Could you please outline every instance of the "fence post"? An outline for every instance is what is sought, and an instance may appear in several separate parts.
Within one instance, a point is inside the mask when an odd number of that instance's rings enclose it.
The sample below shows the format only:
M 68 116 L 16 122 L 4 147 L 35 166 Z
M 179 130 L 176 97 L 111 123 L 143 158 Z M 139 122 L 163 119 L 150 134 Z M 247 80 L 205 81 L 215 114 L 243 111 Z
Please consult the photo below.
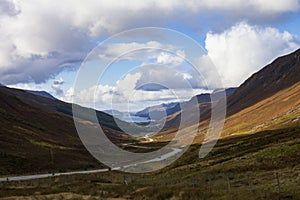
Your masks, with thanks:
M 248 181 L 249 189 L 251 193 L 253 192 L 252 187 L 252 185 L 251 180 L 249 174 L 248 177 Z
M 279 175 L 277 171 L 276 173 L 276 177 L 277 181 L 278 190 L 279 194 L 281 190 L 280 180 L 279 179 Z
M 231 188 L 230 182 L 230 180 L 227 174 L 228 189 L 229 192 Z
M 208 175 L 208 179 L 209 187 L 209 192 L 213 191 L 212 190 L 211 179 L 210 175 Z
M 195 184 L 196 180 L 195 182 L 195 177 L 193 177 L 192 180 L 192 187 L 195 188 L 196 186 L 196 182 Z

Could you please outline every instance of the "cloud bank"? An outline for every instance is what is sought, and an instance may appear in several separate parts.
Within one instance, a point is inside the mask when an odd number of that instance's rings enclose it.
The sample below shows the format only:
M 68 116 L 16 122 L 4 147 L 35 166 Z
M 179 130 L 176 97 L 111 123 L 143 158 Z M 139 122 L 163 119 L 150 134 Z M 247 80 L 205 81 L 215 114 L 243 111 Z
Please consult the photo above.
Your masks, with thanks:
M 208 52 L 208 55 L 214 63 L 223 79 L 224 86 L 229 87 L 234 86 L 238 86 L 251 75 L 279 56 L 286 54 L 295 50 L 300 47 L 300 44 L 298 38 L 288 32 L 281 32 L 275 28 L 254 26 L 248 24 L 244 22 L 241 22 L 219 34 L 217 33 L 208 33 L 205 42 L 205 46 Z
M 79 62 L 83 60 L 86 54 L 92 49 L 99 39 L 120 31 L 131 28 L 147 26 L 165 26 L 172 24 L 195 27 L 195 23 L 200 27 L 204 24 L 208 24 L 210 29 L 218 28 L 224 24 L 231 26 L 237 22 L 245 19 L 262 24 L 279 19 L 283 14 L 297 11 L 299 7 L 299 0 L 279 0 L 275 1 L 257 0 L 250 1 L 244 0 L 226 0 L 222 1 L 212 0 L 194 0 L 190 1 L 172 0 L 161 1 L 157 0 L 147 0 L 143 1 L 133 0 L 122 2 L 116 0 L 106 1 L 91 0 L 81 1 L 66 0 L 55 2 L 48 0 L 41 1 L 35 0 L 18 1 L 14 0 L 1 0 L 0 5 L 0 38 L 1 42 L 0 49 L 0 82 L 7 84 L 13 84 L 31 82 L 41 83 L 55 76 L 65 68 L 77 67 Z M 223 16 L 218 24 L 206 20 L 214 18 L 213 14 L 218 12 L 218 16 Z

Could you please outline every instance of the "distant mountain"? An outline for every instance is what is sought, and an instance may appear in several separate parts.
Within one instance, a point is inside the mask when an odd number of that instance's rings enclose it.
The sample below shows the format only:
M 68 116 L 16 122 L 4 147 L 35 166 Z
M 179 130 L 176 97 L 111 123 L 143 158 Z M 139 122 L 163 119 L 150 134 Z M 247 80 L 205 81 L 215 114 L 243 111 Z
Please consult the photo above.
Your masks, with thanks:
M 113 116 L 122 116 L 124 113 L 117 110 L 103 110 L 102 112 L 106 113 Z
M 129 122 L 149 122 L 149 120 L 159 121 L 160 120 L 176 113 L 180 112 L 181 108 L 181 106 L 185 106 L 187 103 L 188 105 L 191 100 L 190 101 L 184 102 L 180 102 L 164 103 L 159 105 L 151 106 L 148 107 L 142 110 L 135 113 L 130 113 L 130 115 L 128 115 L 128 113 L 121 112 L 117 110 L 105 110 L 102 112 L 104 112 L 113 116 L 121 120 Z M 210 96 L 209 92 L 204 94 L 200 94 L 192 98 L 197 98 L 197 100 L 199 104 L 206 103 L 210 103 L 211 99 L 210 100 Z M 227 88 L 229 89 L 225 89 L 227 96 L 229 96 L 235 92 L 236 88 Z
M 203 93 L 205 94 L 201 94 L 197 95 L 194 97 L 189 101 L 187 103 L 191 101 L 195 98 L 197 98 L 197 100 L 199 104 L 204 103 L 211 102 L 211 98 L 209 93 Z M 237 89 L 238 88 L 226 88 L 225 91 L 226 97 L 228 97 L 232 95 Z M 224 91 L 224 89 L 216 89 L 212 92 L 217 93 L 219 92 L 217 91 Z
M 34 94 L 39 96 L 48 98 L 53 100 L 57 100 L 57 98 L 56 98 L 47 92 L 45 91 L 41 91 L 27 90 L 23 90 L 29 93 Z
M 180 104 L 178 103 L 166 103 L 168 104 L 164 104 L 148 107 L 135 113 L 134 112 L 130 113 L 125 112 L 121 112 L 117 110 L 103 110 L 102 112 L 109 114 L 121 120 L 129 122 L 148 122 L 151 120 L 159 120 L 163 118 L 164 117 L 166 117 L 165 114 L 169 115 L 174 113 L 180 110 Z
M 190 100 L 186 102 L 181 103 L 181 108 L 180 108 L 175 112 L 170 112 L 170 113 L 167 118 L 166 125 L 165 123 L 164 129 L 175 128 L 180 124 L 181 116 L 181 109 L 183 109 L 188 113 L 190 113 L 189 118 L 190 119 L 185 119 L 188 121 L 194 118 L 193 114 L 197 114 L 194 111 L 198 109 L 202 119 L 202 114 L 210 110 L 211 106 L 211 97 L 209 93 L 203 93 L 205 94 L 200 94 L 195 96 Z M 226 90 L 225 88 L 225 93 L 228 97 L 232 95 L 236 90 L 238 88 L 227 88 Z M 217 92 L 222 89 L 217 89 L 212 92 L 218 93 Z M 199 104 L 195 105 L 195 98 L 198 103 Z M 224 91 L 224 89 L 221 90 Z
M 135 113 L 135 117 L 136 116 L 142 117 L 154 120 L 161 120 L 162 118 L 170 116 L 181 111 L 181 107 L 188 107 L 189 102 L 193 101 L 196 97 L 199 105 L 205 104 L 210 105 L 211 100 L 210 95 L 209 93 L 203 93 L 205 94 L 200 94 L 194 97 L 189 101 L 180 103 L 176 102 L 167 104 L 163 104 L 155 106 L 148 107 L 143 110 L 140 111 Z M 229 88 L 225 89 L 226 96 L 228 97 L 234 93 L 237 88 Z
M 168 117 L 175 114 L 179 114 L 181 110 L 181 107 L 186 107 L 186 108 L 190 107 L 190 109 L 197 109 L 190 106 L 191 103 L 189 102 L 193 102 L 196 97 L 200 108 L 204 109 L 209 108 L 211 100 L 210 98 L 210 94 L 208 93 L 203 93 L 205 94 L 200 94 L 196 96 L 194 96 L 191 100 L 184 102 L 179 103 L 177 102 L 148 107 L 134 114 L 136 116 L 142 117 L 154 120 L 160 120 L 165 117 Z M 224 90 L 227 96 L 227 97 L 231 95 L 235 92 L 236 88 L 228 88 Z M 176 120 L 176 122 L 174 125 L 180 122 Z M 208 106 L 203 106 L 206 105 Z
M 237 89 L 237 88 L 232 87 L 234 88 L 229 88 L 225 89 L 226 96 L 228 97 L 232 95 Z
M 155 106 L 148 107 L 143 110 L 137 112 L 133 115 L 137 116 L 153 120 L 159 120 L 169 115 L 179 111 L 180 110 L 180 106 L 179 103 L 169 103 L 167 104 L 163 104 Z
M 106 113 L 114 117 L 119 119 L 120 120 L 127 122 L 132 122 L 136 123 L 145 122 L 149 122 L 148 118 L 144 117 L 137 116 L 133 113 L 121 112 L 117 110 L 103 110 L 102 112 Z

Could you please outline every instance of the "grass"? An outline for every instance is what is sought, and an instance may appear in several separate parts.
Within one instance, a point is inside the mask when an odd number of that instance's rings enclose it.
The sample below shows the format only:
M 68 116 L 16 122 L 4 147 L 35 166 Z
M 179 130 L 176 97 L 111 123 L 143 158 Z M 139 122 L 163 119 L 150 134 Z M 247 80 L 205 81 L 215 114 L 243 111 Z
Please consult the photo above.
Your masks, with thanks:
M 263 150 L 257 153 L 256 156 L 258 156 L 260 158 L 271 158 L 286 157 L 291 155 L 296 152 L 299 152 L 300 148 L 300 144 L 295 144 L 291 146 L 282 146 Z
M 123 199 L 239 199 L 300 199 L 300 163 L 299 159 L 300 153 L 300 127 L 295 127 L 286 129 L 267 131 L 245 136 L 237 136 L 219 140 L 212 152 L 202 160 L 198 160 L 198 152 L 201 145 L 194 145 L 179 159 L 171 165 L 157 172 L 144 174 L 129 174 L 113 171 L 104 173 L 69 176 L 65 176 L 36 180 L 16 182 L 10 182 L 0 183 L 0 197 L 20 196 L 26 196 L 33 199 L 42 199 L 46 197 L 49 199 L 67 198 L 68 195 L 80 199 L 106 199 L 110 198 Z M 281 186 L 281 190 L 279 192 L 276 177 L 276 173 L 278 173 Z M 128 185 L 124 184 L 124 178 L 133 180 Z M 250 180 L 252 190 L 250 189 L 249 180 Z M 230 189 L 227 188 L 230 183 Z
M 70 149 L 70 148 L 62 146 L 60 146 L 52 144 L 46 142 L 38 141 L 28 138 L 26 138 L 29 142 L 35 145 L 37 145 L 43 147 L 49 148 L 64 149 Z

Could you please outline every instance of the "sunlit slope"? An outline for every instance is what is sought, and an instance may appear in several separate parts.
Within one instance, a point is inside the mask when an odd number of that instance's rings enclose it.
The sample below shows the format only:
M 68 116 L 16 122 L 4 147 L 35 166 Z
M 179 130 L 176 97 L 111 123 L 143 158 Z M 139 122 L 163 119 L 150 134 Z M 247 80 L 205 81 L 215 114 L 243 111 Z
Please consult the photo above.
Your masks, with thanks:
M 231 135 L 235 135 L 249 133 L 254 133 L 263 130 L 268 130 L 293 126 L 299 126 L 300 104 L 300 49 L 290 54 L 279 58 L 278 58 L 258 72 L 254 74 L 241 85 L 227 100 L 227 115 L 224 129 L 221 136 L 224 137 Z M 211 115 L 210 106 L 208 103 L 199 103 L 199 105 L 201 116 L 199 128 L 199 135 L 195 142 L 201 142 L 207 130 Z M 180 113 L 176 113 L 175 115 L 169 117 L 167 123 L 172 126 L 157 135 L 156 139 L 160 141 L 166 141 L 172 139 L 176 133 L 177 127 L 175 122 L 180 117 Z M 198 123 L 185 130 L 187 134 L 194 126 L 198 126 Z M 199 109 L 194 106 L 188 109 Z

